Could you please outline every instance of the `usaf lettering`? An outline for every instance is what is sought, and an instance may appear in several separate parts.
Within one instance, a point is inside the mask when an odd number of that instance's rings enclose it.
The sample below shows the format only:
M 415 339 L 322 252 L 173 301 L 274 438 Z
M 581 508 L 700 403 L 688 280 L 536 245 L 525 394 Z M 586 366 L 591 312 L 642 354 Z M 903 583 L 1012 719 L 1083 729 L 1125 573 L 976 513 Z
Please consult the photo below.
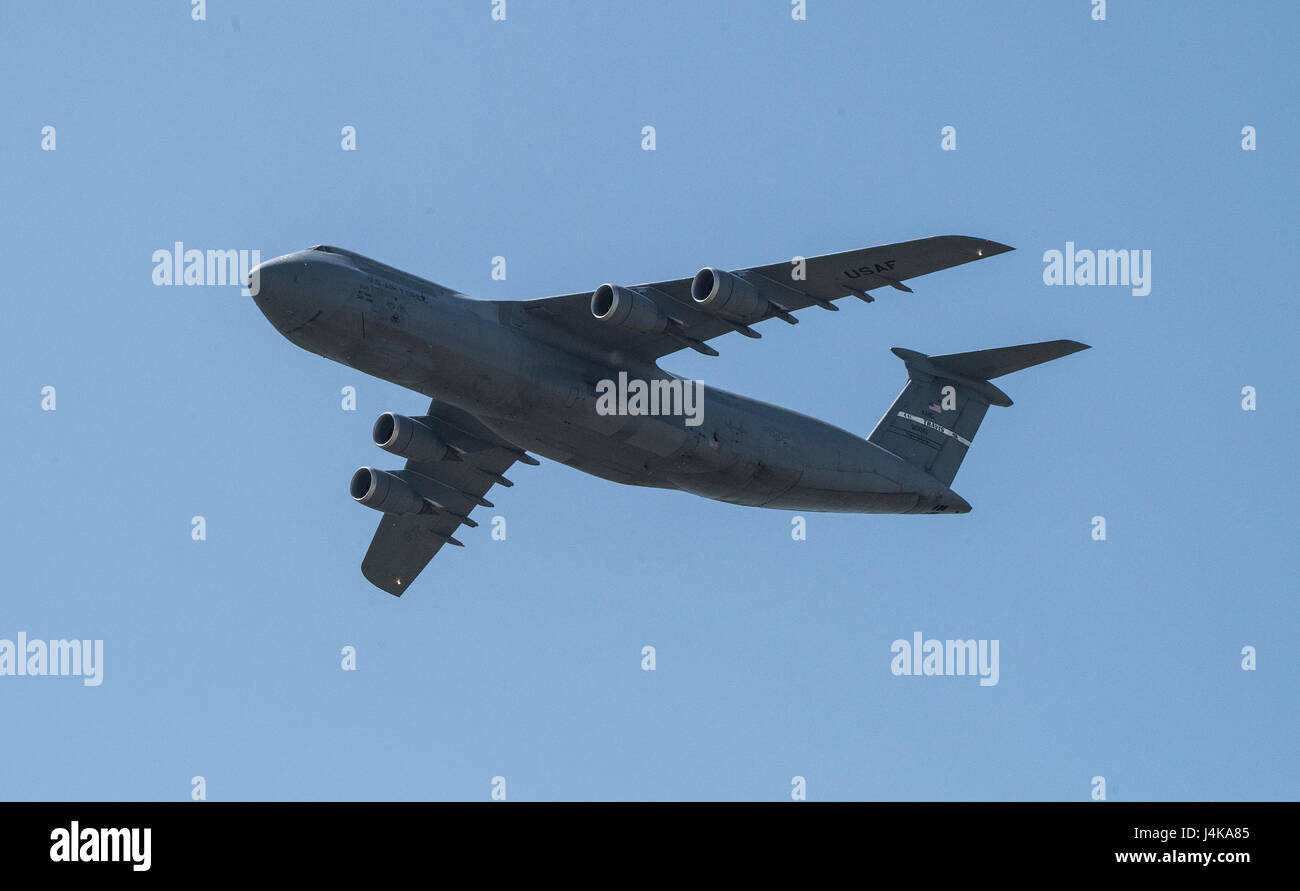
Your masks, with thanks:
M 857 278 L 867 275 L 869 275 L 893 271 L 896 261 L 891 259 L 882 264 L 878 263 L 873 266 L 869 265 L 860 267 L 855 270 L 844 270 L 843 273 L 847 278 Z

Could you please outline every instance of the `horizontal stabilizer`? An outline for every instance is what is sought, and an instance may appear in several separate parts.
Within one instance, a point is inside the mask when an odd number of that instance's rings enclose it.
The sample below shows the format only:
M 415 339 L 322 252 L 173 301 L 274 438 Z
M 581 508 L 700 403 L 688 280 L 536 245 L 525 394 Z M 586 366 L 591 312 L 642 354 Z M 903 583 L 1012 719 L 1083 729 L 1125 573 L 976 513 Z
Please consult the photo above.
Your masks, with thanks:
M 1087 345 L 1071 340 L 1057 340 L 1045 342 L 931 357 L 929 362 L 952 373 L 977 380 L 989 380 L 1087 349 Z

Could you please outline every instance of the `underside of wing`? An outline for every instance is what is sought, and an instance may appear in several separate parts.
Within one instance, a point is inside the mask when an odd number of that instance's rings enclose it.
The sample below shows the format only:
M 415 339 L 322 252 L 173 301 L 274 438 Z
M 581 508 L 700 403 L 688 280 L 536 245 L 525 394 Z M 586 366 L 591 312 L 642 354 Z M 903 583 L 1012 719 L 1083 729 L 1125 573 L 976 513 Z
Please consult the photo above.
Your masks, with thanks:
M 363 576 L 378 588 L 399 597 L 443 546 L 455 526 L 440 524 L 433 518 L 414 516 L 384 515 L 361 565 Z
M 426 416 L 410 418 L 385 413 L 376 424 L 375 441 L 389 451 L 409 456 L 403 470 L 388 473 L 364 467 L 354 476 L 353 495 L 361 502 L 385 512 L 361 566 L 363 574 L 373 585 L 399 597 L 445 544 L 462 545 L 454 536 L 461 526 L 478 526 L 469 514 L 478 506 L 493 507 L 484 496 L 493 485 L 513 486 L 503 474 L 516 460 L 534 464 L 538 461 L 496 435 L 471 414 L 434 399 Z
M 775 316 L 794 325 L 795 312 L 813 306 L 836 311 L 836 301 L 849 295 L 873 303 L 872 290 L 886 287 L 911 293 L 907 280 L 1012 250 L 1006 245 L 984 239 L 961 236 L 940 236 L 729 271 L 706 267 L 694 277 L 627 287 L 603 285 L 595 291 L 526 301 L 518 304 L 525 319 L 564 337 L 610 353 L 621 353 L 649 362 L 687 347 L 712 356 L 718 353 L 705 342 L 732 331 L 754 339 L 761 336 L 752 326 Z

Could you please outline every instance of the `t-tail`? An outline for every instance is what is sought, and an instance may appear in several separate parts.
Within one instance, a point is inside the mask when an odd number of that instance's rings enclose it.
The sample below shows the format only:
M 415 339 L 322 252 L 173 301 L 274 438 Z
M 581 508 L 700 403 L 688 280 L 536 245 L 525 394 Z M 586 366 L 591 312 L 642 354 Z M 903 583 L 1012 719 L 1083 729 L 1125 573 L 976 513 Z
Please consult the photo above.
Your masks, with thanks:
M 867 439 L 927 473 L 946 486 L 950 486 L 990 405 L 1011 406 L 1013 401 L 989 380 L 1089 348 L 1085 345 L 1068 339 L 932 357 L 896 346 L 892 351 L 904 361 L 910 378 L 898 398 Z

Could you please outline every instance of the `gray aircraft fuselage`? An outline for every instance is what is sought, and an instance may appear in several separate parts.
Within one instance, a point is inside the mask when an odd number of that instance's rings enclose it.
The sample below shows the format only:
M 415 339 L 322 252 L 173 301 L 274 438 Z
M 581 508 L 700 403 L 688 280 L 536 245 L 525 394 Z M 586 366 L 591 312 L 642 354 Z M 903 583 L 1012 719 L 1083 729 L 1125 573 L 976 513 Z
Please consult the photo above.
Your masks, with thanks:
M 503 438 L 521 447 L 601 478 L 625 484 L 675 489 L 724 502 L 781 509 L 857 513 L 965 513 L 970 505 L 931 475 L 862 437 L 805 415 L 715 388 L 705 387 L 699 426 L 688 426 L 681 415 L 598 414 L 596 384 L 625 372 L 631 380 L 681 380 L 655 365 L 585 343 L 531 316 L 518 301 L 481 301 L 391 268 L 353 261 L 347 254 L 313 248 L 269 260 L 255 269 L 251 285 L 259 309 L 286 338 L 304 349 L 468 411 Z

